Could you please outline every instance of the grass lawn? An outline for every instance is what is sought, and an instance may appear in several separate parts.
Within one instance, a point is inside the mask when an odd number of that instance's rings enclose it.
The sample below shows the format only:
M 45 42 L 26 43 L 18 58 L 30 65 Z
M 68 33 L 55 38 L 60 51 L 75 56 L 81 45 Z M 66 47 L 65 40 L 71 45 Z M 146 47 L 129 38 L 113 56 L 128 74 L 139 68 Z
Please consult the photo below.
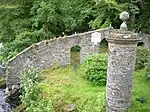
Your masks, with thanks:
M 53 102 L 53 106 L 54 106 L 56 112 L 65 112 L 73 107 L 74 107 L 75 111 L 76 109 L 80 112 L 105 112 L 105 86 L 97 86 L 93 85 L 89 82 L 83 79 L 79 76 L 78 71 L 76 71 L 70 66 L 66 66 L 68 67 L 63 67 L 53 70 L 49 69 L 42 71 L 42 74 L 44 78 L 46 83 L 50 85 L 50 94 Z M 144 77 L 144 70 L 140 70 L 136 72 L 135 71 L 134 78 L 133 95 L 132 100 L 132 105 L 130 109 L 129 108 L 129 112 L 150 112 L 150 79 L 148 82 Z M 135 100 L 137 98 L 141 98 L 139 97 L 143 97 L 146 99 L 146 103 L 141 103 Z
M 139 70 L 135 72 L 134 77 L 134 82 L 132 94 L 132 106 L 129 110 L 129 112 L 150 112 L 150 80 L 146 80 L 145 77 L 144 72 L 145 74 L 144 70 Z M 136 98 L 145 98 L 146 102 L 145 103 L 141 103 L 137 101 L 136 102 Z

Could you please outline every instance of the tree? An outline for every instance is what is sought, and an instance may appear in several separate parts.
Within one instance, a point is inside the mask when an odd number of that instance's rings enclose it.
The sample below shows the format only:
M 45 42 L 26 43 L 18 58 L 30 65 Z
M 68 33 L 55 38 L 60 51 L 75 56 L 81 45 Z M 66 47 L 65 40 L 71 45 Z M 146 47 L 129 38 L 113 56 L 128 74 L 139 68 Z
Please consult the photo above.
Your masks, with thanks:
M 3 46 L 0 50 L 1 59 L 6 61 L 17 54 L 17 53 L 21 51 L 32 44 L 43 40 L 65 35 L 69 35 L 75 32 L 84 32 L 93 29 L 108 27 L 111 23 L 114 28 L 119 28 L 120 24 L 121 24 L 121 20 L 119 20 L 119 15 L 122 11 L 126 10 L 130 13 L 131 17 L 129 26 L 131 30 L 140 31 L 140 30 L 145 33 L 150 33 L 149 26 L 150 22 L 148 18 L 150 12 L 149 9 L 150 1 L 146 0 L 1 0 L 0 11 L 1 15 L 0 16 L 0 42 L 2 42 Z

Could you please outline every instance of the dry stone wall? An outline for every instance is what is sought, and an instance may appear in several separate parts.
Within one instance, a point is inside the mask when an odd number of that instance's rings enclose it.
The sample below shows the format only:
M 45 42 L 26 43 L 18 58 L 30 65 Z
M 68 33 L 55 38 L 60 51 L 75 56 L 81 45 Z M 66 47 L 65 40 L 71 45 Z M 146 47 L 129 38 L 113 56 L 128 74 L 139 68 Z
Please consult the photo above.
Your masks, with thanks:
M 62 37 L 50 40 L 46 40 L 39 43 L 34 44 L 18 54 L 16 57 L 14 57 L 8 61 L 8 66 L 6 73 L 6 82 L 8 87 L 14 85 L 18 85 L 19 83 L 19 81 L 20 71 L 24 68 L 28 66 L 39 67 L 40 69 L 44 69 L 49 68 L 54 64 L 59 67 L 60 66 L 66 65 L 70 64 L 70 51 L 71 47 L 78 45 L 81 47 L 80 56 L 80 62 L 83 62 L 89 54 L 95 53 L 95 49 L 96 49 L 100 46 L 96 46 L 96 48 L 93 48 L 93 44 L 91 41 L 91 34 L 95 32 L 96 31 L 101 33 L 101 34 L 102 41 L 105 37 L 109 36 L 110 32 L 115 32 L 116 34 L 118 30 L 115 30 L 107 28 L 105 29 L 101 29 L 93 31 L 85 32 L 87 33 L 75 34 L 70 36 Z M 139 35 L 143 37 L 143 41 L 145 44 L 145 45 L 150 47 L 150 36 L 143 34 L 144 35 Z
M 75 34 L 70 36 L 58 38 L 50 40 L 46 40 L 39 43 L 34 44 L 20 53 L 15 57 L 11 59 L 8 61 L 7 78 L 7 86 L 10 87 L 10 86 L 19 84 L 19 81 L 20 71 L 24 68 L 28 66 L 39 67 L 40 69 L 44 69 L 49 68 L 54 64 L 56 64 L 56 66 L 61 66 L 70 64 L 70 51 L 71 47 L 78 45 L 81 47 L 80 56 L 80 61 L 83 62 L 88 55 L 93 53 L 94 52 L 92 45 L 93 47 L 93 43 L 91 41 L 91 34 L 96 31 L 92 31 L 88 32 L 79 34 Z M 105 36 L 109 34 L 109 30 L 107 29 L 103 29 L 99 30 L 95 30 L 101 33 L 102 40 Z

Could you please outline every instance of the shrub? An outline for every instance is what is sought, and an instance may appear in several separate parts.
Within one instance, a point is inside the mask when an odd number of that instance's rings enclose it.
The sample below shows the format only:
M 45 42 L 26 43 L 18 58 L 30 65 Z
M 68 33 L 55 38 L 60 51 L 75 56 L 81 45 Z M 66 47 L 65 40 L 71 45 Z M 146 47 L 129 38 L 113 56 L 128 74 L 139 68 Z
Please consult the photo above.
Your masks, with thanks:
M 90 81 L 94 84 L 99 85 L 105 85 L 106 83 L 107 66 L 107 56 L 104 54 L 93 54 L 95 55 L 90 55 L 81 66 L 81 74 L 83 77 L 84 78 Z
M 48 85 L 41 82 L 42 81 L 41 78 L 39 70 L 34 68 L 28 68 L 24 69 L 21 73 L 22 74 L 21 77 L 21 83 L 20 85 L 22 94 L 21 99 L 22 97 L 22 103 L 25 104 L 26 108 L 25 112 L 36 112 L 34 111 L 43 112 L 52 112 L 52 105 L 51 100 L 49 96 L 48 89 Z
M 135 70 L 144 68 L 145 67 L 145 63 L 149 62 L 148 61 L 148 54 L 149 56 L 148 48 L 147 48 L 143 46 L 139 46 L 138 48 L 137 46 L 136 59 Z
M 147 64 L 146 62 L 145 67 L 146 73 L 145 74 L 147 79 L 150 79 L 150 56 L 146 59 L 148 59 Z
M 78 46 L 74 46 L 71 48 L 71 52 L 80 52 L 81 48 L 81 47 L 77 45 Z

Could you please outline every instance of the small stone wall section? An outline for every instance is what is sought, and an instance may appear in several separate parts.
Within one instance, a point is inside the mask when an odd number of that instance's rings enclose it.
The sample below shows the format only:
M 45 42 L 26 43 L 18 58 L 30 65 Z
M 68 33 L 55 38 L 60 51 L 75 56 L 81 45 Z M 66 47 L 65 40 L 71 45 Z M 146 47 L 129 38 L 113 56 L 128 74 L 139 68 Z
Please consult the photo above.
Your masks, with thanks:
M 145 47 L 147 47 L 150 53 L 150 35 L 144 34 L 139 34 L 139 35 L 142 39 L 143 44 L 144 42 Z

